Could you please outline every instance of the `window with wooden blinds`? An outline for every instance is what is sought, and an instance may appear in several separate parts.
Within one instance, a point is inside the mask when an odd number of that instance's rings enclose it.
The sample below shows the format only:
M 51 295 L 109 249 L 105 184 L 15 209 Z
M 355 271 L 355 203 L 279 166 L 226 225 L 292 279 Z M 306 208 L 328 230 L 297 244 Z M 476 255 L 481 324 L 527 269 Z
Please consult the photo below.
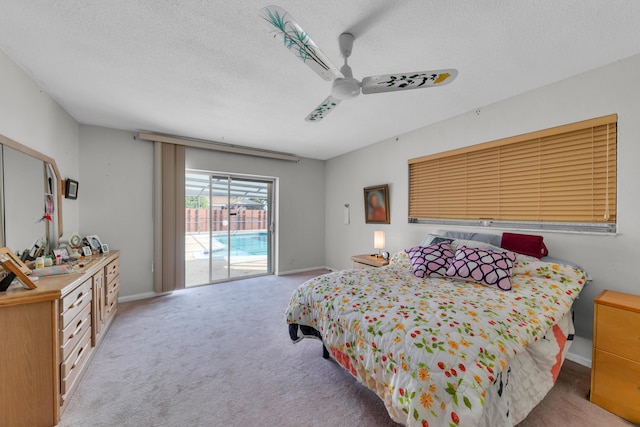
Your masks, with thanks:
M 409 222 L 459 223 L 489 226 L 493 225 L 505 227 L 511 224 L 517 228 L 580 230 L 615 232 L 616 217 L 617 115 L 603 117 L 409 160 Z

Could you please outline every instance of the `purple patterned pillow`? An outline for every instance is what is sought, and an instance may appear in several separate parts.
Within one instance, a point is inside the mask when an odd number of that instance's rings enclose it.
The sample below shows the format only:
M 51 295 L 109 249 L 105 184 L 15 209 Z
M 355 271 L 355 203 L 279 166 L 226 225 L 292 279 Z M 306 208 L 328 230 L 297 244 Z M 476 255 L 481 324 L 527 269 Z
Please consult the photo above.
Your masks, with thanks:
M 451 248 L 450 242 L 445 241 L 425 247 L 418 246 L 404 251 L 409 255 L 415 276 L 422 278 L 429 277 L 445 277 L 449 265 L 453 259 L 454 254 Z
M 464 246 L 458 246 L 455 256 L 446 273 L 447 276 L 473 280 L 480 283 L 491 286 L 496 286 L 500 289 L 505 290 L 511 290 L 511 275 L 513 266 L 517 255 L 511 251 L 499 252 L 488 249 L 472 248 Z

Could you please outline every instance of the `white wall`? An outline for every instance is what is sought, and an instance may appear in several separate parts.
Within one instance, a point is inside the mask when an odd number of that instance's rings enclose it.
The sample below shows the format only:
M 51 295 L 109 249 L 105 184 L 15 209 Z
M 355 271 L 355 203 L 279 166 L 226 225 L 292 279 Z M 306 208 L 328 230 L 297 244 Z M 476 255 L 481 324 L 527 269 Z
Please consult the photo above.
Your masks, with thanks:
M 586 286 L 575 306 L 577 335 L 590 340 L 592 335 L 593 299 L 605 288 L 640 294 L 640 284 L 635 271 L 640 243 L 640 199 L 638 195 L 640 147 L 640 86 L 637 82 L 640 59 L 639 55 L 480 109 L 479 114 L 474 111 L 400 136 L 330 160 L 326 164 L 326 225 L 327 231 L 326 260 L 331 268 L 348 268 L 351 264 L 350 255 L 371 252 L 373 248 L 373 230 L 386 230 L 387 250 L 398 251 L 418 243 L 425 233 L 438 229 L 451 227 L 408 224 L 408 159 L 618 112 L 618 217 L 619 233 L 616 237 L 555 233 L 542 233 L 552 256 L 573 260 L 587 268 L 594 281 Z M 364 220 L 363 186 L 390 183 L 391 225 L 365 225 Z M 343 225 L 343 206 L 346 202 L 351 204 L 351 225 Z
M 114 248 L 123 249 L 122 265 L 123 285 L 121 295 L 126 296 L 153 291 L 151 264 L 153 249 L 152 208 L 153 150 L 150 142 L 133 141 L 133 133 L 86 126 L 81 127 L 56 101 L 49 96 L 4 53 L 0 52 L 0 133 L 55 159 L 63 178 L 72 178 L 80 181 L 78 200 L 62 200 L 63 224 L 65 232 L 77 231 L 83 234 L 98 234 Z M 122 210 L 121 206 L 129 206 L 129 210 Z
M 79 197 L 81 209 L 80 234 L 96 234 L 112 248 L 121 250 L 121 268 L 122 286 L 120 294 L 123 298 L 149 295 L 153 293 L 153 276 L 151 270 L 154 244 L 153 229 L 153 143 L 134 139 L 134 133 L 106 128 L 80 125 L 80 169 L 81 175 Z M 294 163 L 215 152 L 206 150 L 187 149 L 187 168 L 244 174 L 263 175 L 278 178 L 280 203 L 279 218 L 279 258 L 278 273 L 285 273 L 289 271 L 324 266 L 324 162 L 306 159 Z
M 55 159 L 61 174 L 63 178 L 78 178 L 79 174 L 78 161 L 78 141 L 79 125 L 57 102 L 48 95 L 7 56 L 4 52 L 0 49 L 0 134 L 5 136 Z M 62 206 L 64 231 L 78 228 L 79 217 L 79 205 L 76 201 L 63 199 Z
M 325 162 L 302 158 L 298 163 L 279 160 L 267 159 L 191 148 L 187 150 L 186 168 L 209 171 L 267 176 L 278 178 L 278 187 L 277 192 L 278 206 L 276 210 L 277 219 L 276 264 L 276 272 L 281 275 L 289 272 L 325 266 L 325 224 L 324 193 L 325 177 L 324 168 Z
M 121 250 L 121 297 L 153 293 L 153 280 L 152 267 L 154 242 L 153 229 L 153 143 L 146 141 L 134 140 L 134 133 L 100 127 L 80 125 L 80 167 L 81 177 L 78 194 L 81 210 L 79 234 L 83 235 L 96 234 L 111 248 Z

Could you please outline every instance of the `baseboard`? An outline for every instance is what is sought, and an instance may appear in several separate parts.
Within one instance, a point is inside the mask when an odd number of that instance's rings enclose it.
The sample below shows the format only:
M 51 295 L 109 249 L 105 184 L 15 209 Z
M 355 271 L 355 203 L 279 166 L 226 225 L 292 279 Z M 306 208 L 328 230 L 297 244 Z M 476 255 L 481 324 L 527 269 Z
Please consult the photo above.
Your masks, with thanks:
M 161 293 L 151 292 L 147 292 L 143 293 L 131 295 L 126 296 L 118 297 L 118 302 L 120 303 L 138 300 L 146 299 L 165 295 L 172 293 L 170 292 Z
M 336 271 L 326 266 L 316 266 L 318 267 L 314 267 L 302 269 L 283 271 L 279 271 L 276 276 L 283 276 L 300 273 L 304 273 L 312 271 L 323 270 Z
M 587 367 L 591 368 L 592 364 L 592 340 L 584 338 L 578 336 L 574 336 L 574 340 L 570 347 L 568 352 L 566 358 L 567 359 L 580 364 Z

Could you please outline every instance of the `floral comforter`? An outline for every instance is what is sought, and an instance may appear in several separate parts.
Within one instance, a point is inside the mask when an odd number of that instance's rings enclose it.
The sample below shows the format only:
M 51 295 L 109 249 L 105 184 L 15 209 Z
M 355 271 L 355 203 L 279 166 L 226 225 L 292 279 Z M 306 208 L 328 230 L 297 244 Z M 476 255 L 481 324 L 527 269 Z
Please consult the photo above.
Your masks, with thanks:
M 320 332 L 324 344 L 339 363 L 382 398 L 390 415 L 395 421 L 411 426 L 476 426 L 486 422 L 485 405 L 488 391 L 509 368 L 510 361 L 530 344 L 538 341 L 569 312 L 585 281 L 584 272 L 565 265 L 518 260 L 514 266 L 512 291 L 506 291 L 460 280 L 435 278 L 421 279 L 414 276 L 405 254 L 399 252 L 389 266 L 378 269 L 359 269 L 332 273 L 312 279 L 299 287 L 294 293 L 286 313 L 287 323 L 310 326 Z

